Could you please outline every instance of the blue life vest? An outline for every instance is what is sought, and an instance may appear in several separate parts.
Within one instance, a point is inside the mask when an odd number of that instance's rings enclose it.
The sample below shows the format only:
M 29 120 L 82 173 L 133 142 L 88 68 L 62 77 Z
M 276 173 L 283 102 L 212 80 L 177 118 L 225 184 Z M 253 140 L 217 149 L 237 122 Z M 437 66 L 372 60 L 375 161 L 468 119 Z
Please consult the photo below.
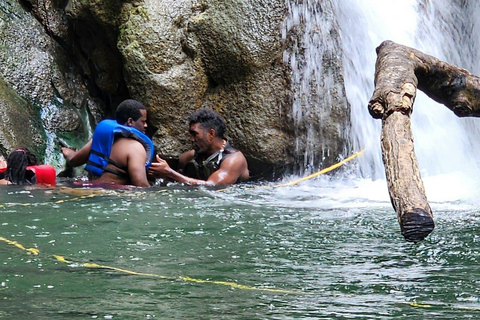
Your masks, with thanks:
M 154 147 L 150 138 L 140 131 L 134 128 L 118 124 L 115 120 L 104 120 L 99 123 L 95 129 L 92 140 L 91 150 L 85 170 L 91 174 L 100 177 L 104 171 L 109 171 L 117 175 L 119 171 L 112 172 L 107 166 L 108 162 L 118 166 L 110 158 L 111 149 L 115 139 L 115 137 L 120 136 L 137 140 L 144 146 L 147 154 L 147 161 L 145 165 L 146 169 L 150 167 L 154 152 Z

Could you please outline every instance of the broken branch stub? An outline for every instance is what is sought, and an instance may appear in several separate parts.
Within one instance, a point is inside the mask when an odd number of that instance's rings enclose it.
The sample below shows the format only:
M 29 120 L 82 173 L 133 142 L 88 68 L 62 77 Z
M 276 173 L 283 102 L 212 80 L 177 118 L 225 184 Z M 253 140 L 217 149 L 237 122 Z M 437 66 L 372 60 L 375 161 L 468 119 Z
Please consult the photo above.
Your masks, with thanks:
M 472 74 L 466 70 L 449 64 L 436 58 L 409 47 L 397 44 L 391 41 L 384 41 L 377 49 L 377 57 L 375 75 L 375 89 L 368 106 L 372 117 L 379 119 L 384 118 L 384 113 L 396 111 L 394 105 L 388 108 L 385 100 L 390 92 L 400 93 L 404 84 L 409 83 L 420 90 L 437 102 L 443 104 L 460 117 L 480 117 L 480 77 Z

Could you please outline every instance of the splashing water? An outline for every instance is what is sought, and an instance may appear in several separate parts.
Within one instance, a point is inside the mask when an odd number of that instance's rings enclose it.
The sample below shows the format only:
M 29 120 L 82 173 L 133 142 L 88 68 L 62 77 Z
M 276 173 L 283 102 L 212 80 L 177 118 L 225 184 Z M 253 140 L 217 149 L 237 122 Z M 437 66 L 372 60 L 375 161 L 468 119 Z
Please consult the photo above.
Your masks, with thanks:
M 288 39 L 292 41 L 292 48 L 284 52 L 284 62 L 292 69 L 292 81 L 293 101 L 291 115 L 293 120 L 296 139 L 295 153 L 299 159 L 304 159 L 298 166 L 300 171 L 309 171 L 325 159 L 332 151 L 323 141 L 323 129 L 326 125 L 325 120 L 332 117 L 334 101 L 334 92 L 341 92 L 333 74 L 335 71 L 329 66 L 322 63 L 324 61 L 331 61 L 338 58 L 338 48 L 337 39 L 333 35 L 337 29 L 330 1 L 292 1 L 287 3 L 290 14 L 286 20 L 283 30 L 283 39 Z M 295 35 L 289 38 L 291 32 Z
M 367 105 L 374 88 L 373 84 L 376 55 L 375 48 L 384 40 L 389 39 L 410 46 L 413 35 L 412 29 L 417 25 L 416 0 L 410 0 L 401 2 L 380 0 L 374 1 L 348 0 L 336 3 L 335 11 L 338 18 L 340 29 L 340 35 L 344 52 L 345 85 L 348 99 L 351 105 L 352 129 L 352 145 L 355 150 L 366 149 L 364 155 L 359 159 L 360 175 L 374 179 L 383 178 L 384 172 L 380 149 L 380 142 L 381 122 L 374 119 L 368 114 Z M 405 31 L 405 26 L 410 29 Z
M 480 74 L 480 41 L 477 35 L 480 30 L 480 4 L 476 3 L 456 4 L 450 1 L 436 1 L 406 0 L 402 1 L 386 0 L 345 0 L 332 3 L 334 16 L 339 28 L 347 98 L 351 106 L 351 126 L 350 140 L 354 150 L 367 149 L 359 160 L 358 177 L 376 180 L 385 178 L 380 145 L 381 121 L 373 119 L 368 113 L 367 104 L 373 92 L 376 55 L 375 49 L 383 40 L 389 40 L 412 47 L 452 64 L 466 69 L 475 74 Z M 415 140 L 415 150 L 429 199 L 439 201 L 452 201 L 469 197 L 473 198 L 472 191 L 478 189 L 475 179 L 480 173 L 479 166 L 480 150 L 474 138 L 480 131 L 479 120 L 474 118 L 461 119 L 455 116 L 448 108 L 433 101 L 418 90 L 412 117 L 412 129 Z M 307 23 L 305 34 L 313 27 L 318 28 L 321 22 L 327 33 L 332 22 L 314 10 L 316 1 L 311 0 L 297 4 L 294 0 L 290 6 L 290 23 Z M 292 82 L 312 83 L 308 75 L 321 71 L 321 63 L 315 63 L 316 71 L 300 69 L 305 62 L 293 60 L 290 54 L 290 62 L 294 74 Z M 301 40 L 306 47 L 318 51 L 317 61 L 322 61 L 322 54 L 336 49 L 324 38 L 306 37 Z M 293 112 L 297 119 L 303 119 L 310 112 L 301 101 L 294 101 Z M 294 98 L 308 99 L 308 91 L 303 91 Z M 301 59 L 301 54 L 294 58 Z

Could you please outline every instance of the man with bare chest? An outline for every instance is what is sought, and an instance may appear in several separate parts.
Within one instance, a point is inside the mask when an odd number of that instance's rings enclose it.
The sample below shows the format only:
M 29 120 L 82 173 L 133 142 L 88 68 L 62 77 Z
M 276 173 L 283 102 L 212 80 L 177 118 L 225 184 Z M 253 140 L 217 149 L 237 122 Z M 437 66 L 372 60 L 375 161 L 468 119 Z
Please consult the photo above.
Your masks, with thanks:
M 67 148 L 62 148 L 62 152 L 66 159 L 68 164 L 72 166 L 78 166 L 86 163 L 85 169 L 89 174 L 90 180 L 101 183 L 120 185 L 130 185 L 142 187 L 150 187 L 146 171 L 150 165 L 154 150 L 153 143 L 144 133 L 147 126 L 147 112 L 145 107 L 139 102 L 135 100 L 125 100 L 116 108 L 116 120 L 103 120 L 96 127 L 92 139 L 83 147 L 77 151 Z
M 204 109 L 195 112 L 188 118 L 190 139 L 193 148 L 180 156 L 178 164 L 179 171 L 173 170 L 166 162 L 157 155 L 156 160 L 148 170 L 153 176 L 191 185 L 203 185 L 210 186 L 227 185 L 246 180 L 250 177 L 247 162 L 242 152 L 232 147 L 228 141 L 224 138 L 226 127 L 224 121 L 214 110 Z

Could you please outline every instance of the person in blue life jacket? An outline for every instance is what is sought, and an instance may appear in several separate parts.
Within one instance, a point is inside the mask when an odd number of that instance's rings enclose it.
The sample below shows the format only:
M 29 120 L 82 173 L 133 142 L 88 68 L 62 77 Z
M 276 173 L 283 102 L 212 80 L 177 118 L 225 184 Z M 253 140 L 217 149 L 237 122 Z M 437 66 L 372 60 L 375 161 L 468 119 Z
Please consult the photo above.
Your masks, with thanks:
M 28 150 L 27 148 L 20 148 L 13 151 L 8 155 L 6 163 L 1 162 L 0 166 L 4 169 L 0 170 L 5 172 L 0 180 L 0 185 L 27 185 L 40 184 L 52 186 L 55 186 L 56 180 L 56 172 L 53 166 L 45 164 L 39 164 L 36 155 Z
M 226 127 L 222 118 L 214 111 L 207 109 L 202 109 L 195 112 L 188 118 L 190 139 L 192 143 L 193 149 L 186 152 L 181 155 L 178 162 L 179 171 L 173 170 L 166 161 L 162 159 L 157 155 L 156 158 L 157 162 L 153 162 L 148 172 L 155 177 L 192 185 L 203 185 L 210 186 L 234 184 L 235 183 L 249 179 L 249 174 L 247 162 L 243 154 L 238 150 L 233 148 L 230 144 L 224 137 Z
M 127 99 L 119 104 L 116 110 L 116 120 L 103 120 L 96 127 L 92 138 L 87 144 L 77 151 L 64 147 L 60 149 L 66 160 L 68 165 L 74 167 L 86 164 L 85 170 L 89 172 L 89 178 L 95 182 L 106 184 L 123 185 L 131 185 L 141 187 L 150 187 L 147 177 L 147 172 L 154 154 L 154 147 L 152 141 L 144 134 L 147 127 L 147 110 L 143 104 L 133 99 Z

